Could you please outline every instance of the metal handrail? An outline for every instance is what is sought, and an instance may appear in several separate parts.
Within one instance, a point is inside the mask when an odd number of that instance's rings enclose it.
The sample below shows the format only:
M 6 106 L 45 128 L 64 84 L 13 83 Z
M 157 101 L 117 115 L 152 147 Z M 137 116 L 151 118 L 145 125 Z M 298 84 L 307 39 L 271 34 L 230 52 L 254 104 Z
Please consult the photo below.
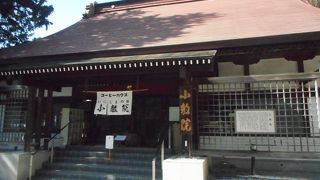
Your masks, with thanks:
M 156 158 L 153 158 L 152 163 L 152 180 L 155 180 L 156 178 Z
M 61 131 L 65 129 L 71 122 L 70 121 L 62 127 L 57 133 L 48 140 L 48 143 L 52 140 L 59 134 L 61 133 Z
M 28 180 L 32 180 L 32 176 L 33 162 L 33 156 L 37 154 L 39 151 L 40 150 L 35 150 L 37 151 L 31 152 L 29 167 L 29 176 Z M 55 135 L 50 138 L 49 139 L 47 142 L 49 146 L 49 142 L 54 139 L 57 135 L 61 133 L 61 131 L 65 129 L 71 122 L 70 121 L 61 128 L 59 130 Z M 53 153 L 54 149 L 53 146 L 54 146 L 52 142 L 51 144 L 51 148 L 50 159 L 50 163 L 53 163 L 53 159 L 54 151 Z M 48 148 L 49 150 L 49 147 Z
M 60 129 L 59 130 L 55 135 L 48 139 L 50 140 L 47 141 L 48 145 L 50 141 L 54 139 L 57 135 L 61 133 L 61 131 L 65 129 L 70 123 L 70 121 L 66 124 Z M 36 150 L 36 151 L 31 154 L 33 155 L 37 154 L 39 150 Z

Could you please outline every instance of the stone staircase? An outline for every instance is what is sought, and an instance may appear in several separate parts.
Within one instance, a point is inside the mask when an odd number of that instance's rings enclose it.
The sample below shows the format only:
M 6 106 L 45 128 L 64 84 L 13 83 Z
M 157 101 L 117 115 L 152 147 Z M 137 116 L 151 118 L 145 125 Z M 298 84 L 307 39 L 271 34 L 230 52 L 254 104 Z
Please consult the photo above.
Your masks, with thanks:
M 152 160 L 157 154 L 156 167 L 157 180 L 162 179 L 162 175 L 160 161 L 160 152 L 157 153 L 157 150 L 152 148 L 129 148 L 125 147 L 121 148 L 117 148 L 112 151 L 112 160 L 106 160 L 107 153 L 103 146 L 70 146 L 63 150 L 55 150 L 54 163 L 46 163 L 42 169 L 38 171 L 33 179 L 40 180 L 55 179 L 73 179 L 118 180 L 151 180 L 152 174 Z

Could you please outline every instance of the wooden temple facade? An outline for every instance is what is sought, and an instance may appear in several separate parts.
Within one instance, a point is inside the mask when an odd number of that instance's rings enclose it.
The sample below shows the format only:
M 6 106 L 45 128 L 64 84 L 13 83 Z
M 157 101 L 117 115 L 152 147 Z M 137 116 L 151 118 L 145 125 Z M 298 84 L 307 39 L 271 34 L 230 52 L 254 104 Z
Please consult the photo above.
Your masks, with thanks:
M 217 150 L 248 150 L 296 152 L 320 152 L 319 69 L 320 39 L 320 10 L 301 0 L 262 0 L 258 1 L 244 0 L 237 1 L 183 0 L 174 0 L 158 1 L 136 1 L 112 3 L 92 4 L 84 19 L 62 31 L 44 38 L 13 47 L 0 50 L 0 77 L 1 81 L 0 94 L 0 142 L 22 144 L 27 152 L 33 144 L 39 149 L 42 138 L 48 138 L 60 129 L 61 108 L 81 109 L 84 113 L 84 122 L 81 143 L 94 144 L 103 143 L 104 136 L 108 134 L 126 133 L 133 136 L 132 146 L 155 146 L 157 137 L 163 128 L 168 128 L 169 120 L 169 107 L 179 107 L 180 119 L 179 125 L 186 140 L 192 143 L 194 149 Z M 93 114 L 97 91 L 122 91 L 133 90 L 133 107 L 131 116 L 97 116 Z M 261 112 L 267 113 L 273 111 L 273 115 L 268 125 L 272 126 L 272 130 L 263 132 Z M 240 118 L 241 112 L 247 113 L 248 117 Z M 247 126 L 241 126 L 247 122 Z

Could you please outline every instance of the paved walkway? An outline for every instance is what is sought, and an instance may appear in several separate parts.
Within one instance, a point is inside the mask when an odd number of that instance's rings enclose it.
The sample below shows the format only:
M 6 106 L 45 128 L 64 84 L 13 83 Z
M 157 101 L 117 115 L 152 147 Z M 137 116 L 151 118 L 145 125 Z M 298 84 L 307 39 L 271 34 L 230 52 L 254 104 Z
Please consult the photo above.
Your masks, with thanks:
M 273 159 L 271 158 L 277 159 L 281 158 L 282 159 L 316 159 L 320 160 L 320 153 L 301 152 L 297 153 L 293 152 L 269 152 L 249 151 L 232 151 L 212 150 L 200 150 L 198 151 L 194 151 L 193 154 L 210 156 L 213 157 L 242 157 L 244 158 L 254 156 L 257 158 L 266 159 Z
M 316 180 L 320 179 L 320 174 L 315 174 L 301 173 L 297 174 L 295 173 L 289 172 L 288 171 L 286 175 L 282 174 L 278 174 L 274 172 L 273 175 L 229 175 L 231 176 L 226 175 L 222 175 L 216 176 L 214 175 L 210 175 L 209 180 L 225 180 L 230 179 L 234 180 L 238 179 L 243 180 Z
M 228 174 L 228 170 L 225 170 L 219 169 L 223 171 L 221 172 L 214 172 L 210 175 L 209 180 L 230 180 L 228 179 L 236 180 L 240 179 L 241 180 L 316 180 L 320 179 L 320 172 L 318 173 L 309 173 L 293 172 L 287 171 L 289 172 L 264 171 L 260 171 L 256 172 L 256 175 L 250 175 L 250 172 L 231 170 L 230 169 Z
M 209 180 L 217 179 L 218 180 L 227 180 L 231 179 L 238 180 L 238 179 L 243 180 L 316 180 L 320 179 L 320 153 L 293 153 L 271 152 L 261 152 L 239 151 L 208 151 L 203 150 L 199 151 L 194 151 L 193 153 L 194 155 L 205 156 L 209 157 L 211 166 L 210 176 Z M 253 155 L 256 159 L 256 168 L 255 175 L 251 175 L 250 166 L 250 159 Z

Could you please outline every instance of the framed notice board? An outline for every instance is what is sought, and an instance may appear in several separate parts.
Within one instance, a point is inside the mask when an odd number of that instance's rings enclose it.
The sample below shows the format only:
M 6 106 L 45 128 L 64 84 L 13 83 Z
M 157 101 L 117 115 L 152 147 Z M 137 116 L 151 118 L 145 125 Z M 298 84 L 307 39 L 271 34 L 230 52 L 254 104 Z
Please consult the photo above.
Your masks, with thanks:
M 274 110 L 265 110 L 256 109 L 252 110 L 235 110 L 235 127 L 236 133 L 276 133 L 275 112 Z

